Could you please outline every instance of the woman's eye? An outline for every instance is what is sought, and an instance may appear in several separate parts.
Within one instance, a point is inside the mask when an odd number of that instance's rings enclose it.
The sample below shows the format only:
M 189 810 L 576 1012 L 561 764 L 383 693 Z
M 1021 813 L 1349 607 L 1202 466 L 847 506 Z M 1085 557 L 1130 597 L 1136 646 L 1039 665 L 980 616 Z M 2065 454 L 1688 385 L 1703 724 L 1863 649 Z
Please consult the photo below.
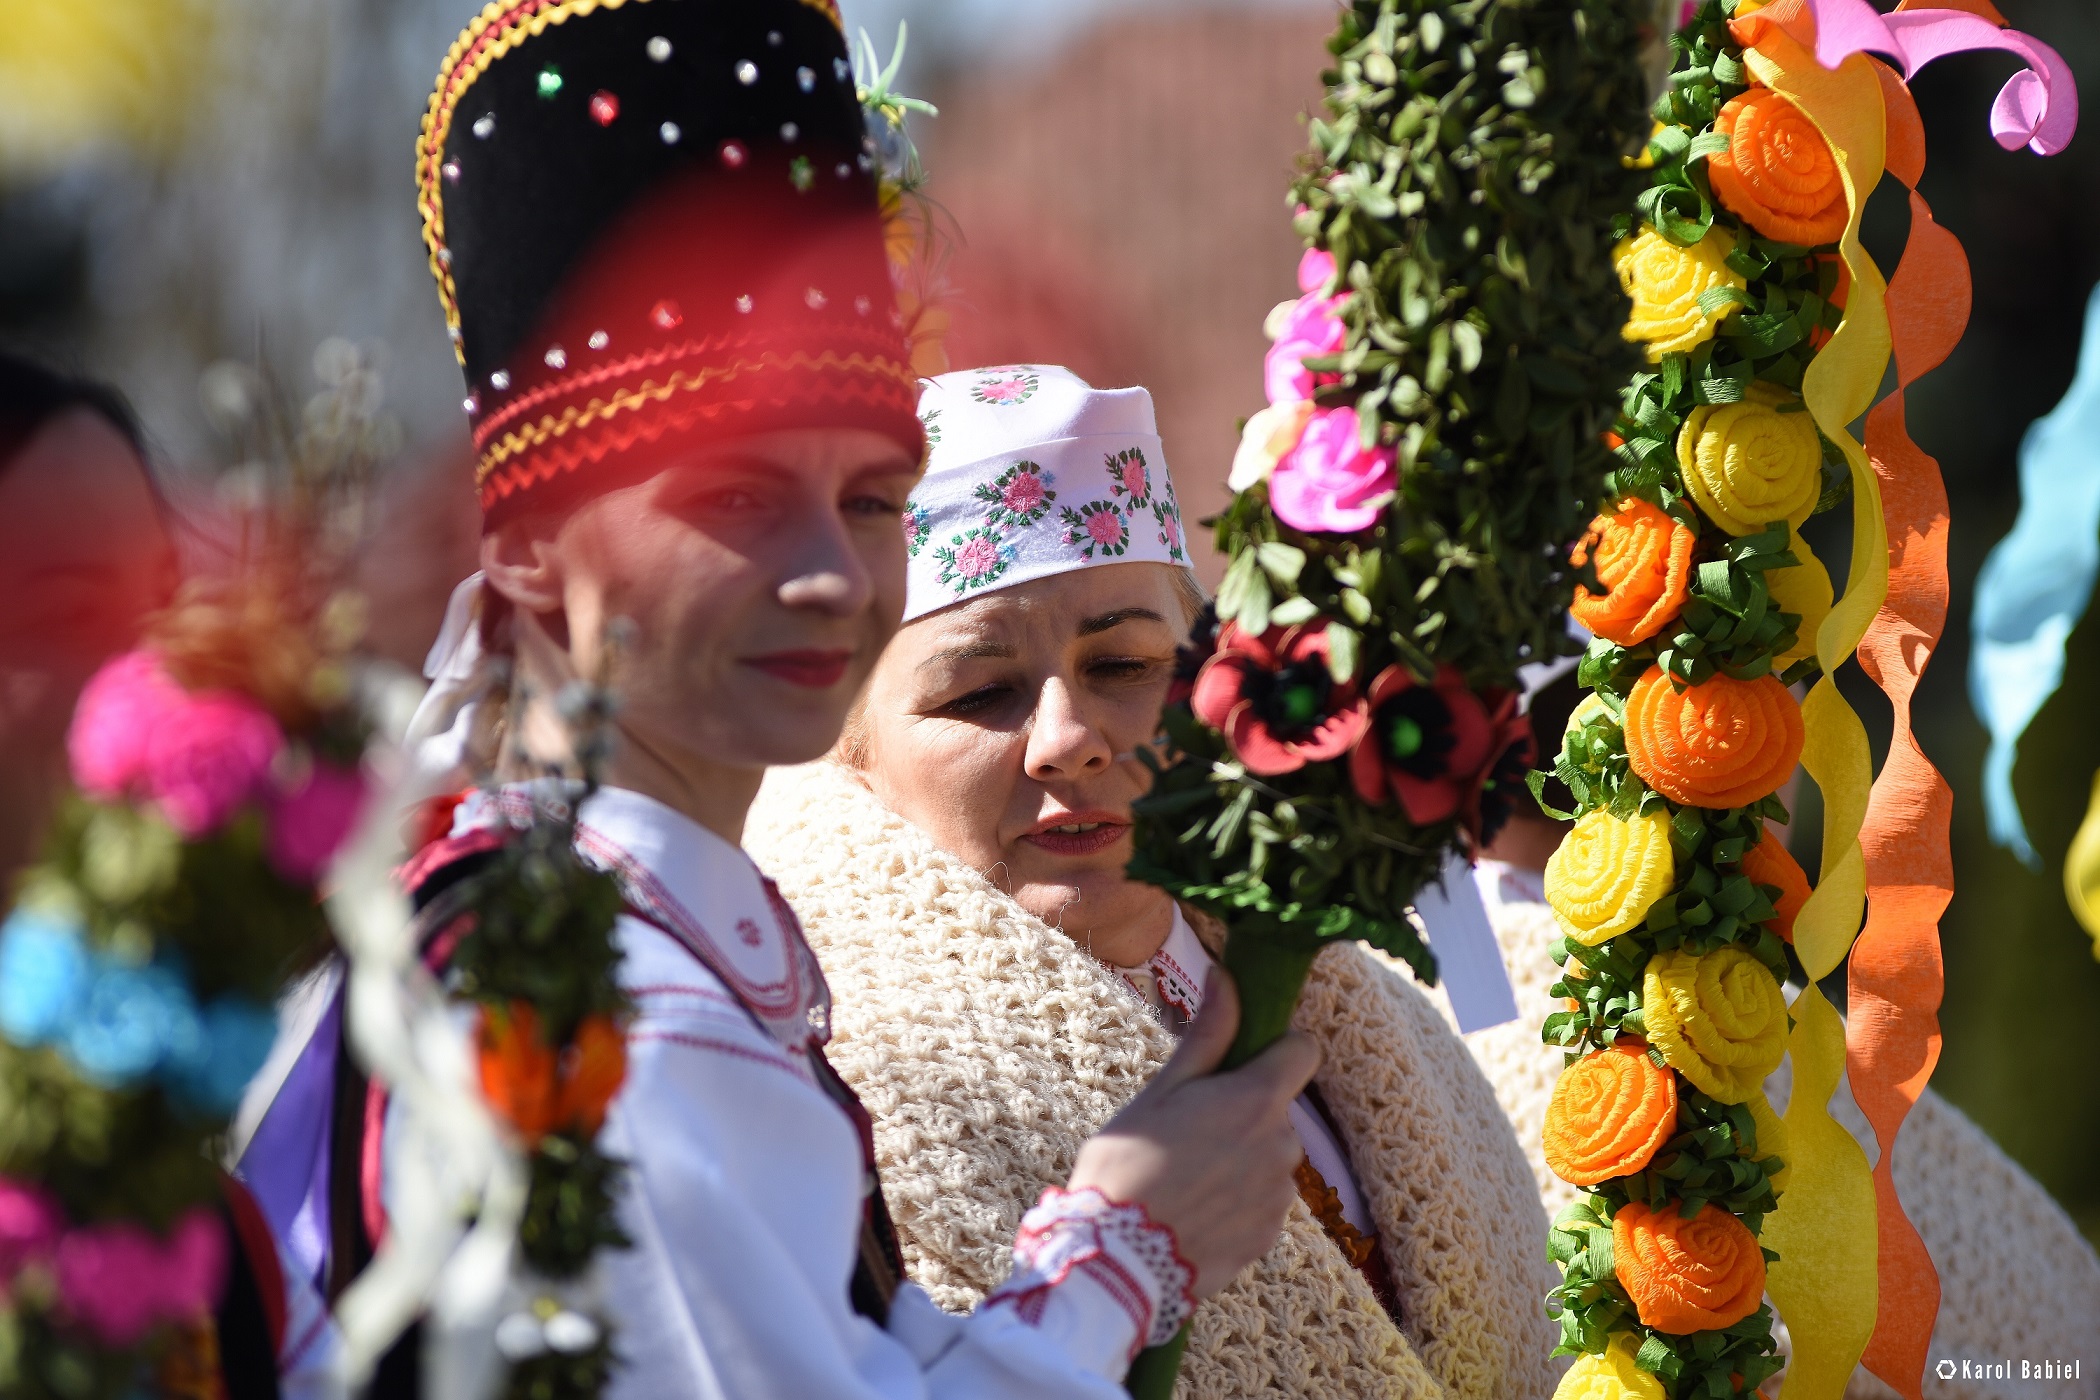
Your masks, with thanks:
M 852 496 L 843 503 L 843 509 L 849 514 L 868 517 L 884 516 L 891 517 L 901 515 L 902 506 L 883 496 L 870 493 Z
M 981 713 L 993 707 L 1010 693 L 1008 687 L 1001 685 L 990 685 L 968 693 L 940 707 L 939 713 L 954 716 L 964 716 Z
M 1095 674 L 1105 679 L 1118 680 L 1132 680 L 1146 678 L 1161 663 L 1147 658 L 1110 658 L 1094 662 L 1092 669 Z
M 704 516 L 717 516 L 747 513 L 759 508 L 763 503 L 755 492 L 739 488 L 721 488 L 697 493 L 689 499 L 689 507 Z

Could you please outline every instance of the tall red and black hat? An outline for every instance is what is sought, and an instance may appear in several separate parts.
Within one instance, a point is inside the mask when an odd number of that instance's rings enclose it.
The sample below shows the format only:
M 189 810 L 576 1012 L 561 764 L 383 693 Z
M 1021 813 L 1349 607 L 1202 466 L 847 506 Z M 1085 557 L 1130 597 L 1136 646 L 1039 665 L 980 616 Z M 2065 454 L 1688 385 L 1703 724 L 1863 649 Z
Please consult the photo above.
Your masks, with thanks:
M 418 146 L 419 209 L 447 323 L 467 378 L 480 498 L 488 520 L 636 479 L 707 436 L 780 427 L 865 426 L 891 435 L 916 457 L 922 449 L 915 385 L 883 246 L 876 166 L 835 5 L 825 0 L 496 0 L 462 33 L 443 63 Z

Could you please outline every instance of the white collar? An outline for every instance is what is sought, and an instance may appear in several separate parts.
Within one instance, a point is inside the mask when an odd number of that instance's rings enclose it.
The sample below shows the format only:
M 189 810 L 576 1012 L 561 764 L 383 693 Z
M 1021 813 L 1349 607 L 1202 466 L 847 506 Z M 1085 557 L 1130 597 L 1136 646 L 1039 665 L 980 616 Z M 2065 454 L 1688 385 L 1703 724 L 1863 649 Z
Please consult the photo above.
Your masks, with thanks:
M 1174 903 L 1170 931 L 1159 949 L 1141 967 L 1113 969 L 1139 996 L 1155 1006 L 1170 1006 L 1182 1017 L 1192 1021 L 1202 1006 L 1204 983 L 1213 960 L 1193 930 L 1178 903 Z
M 778 1040 L 794 1051 L 829 1038 L 829 990 L 791 909 L 740 848 L 659 801 L 630 790 L 602 787 L 584 802 L 577 831 L 577 849 L 589 861 L 616 874 L 635 912 L 683 945 L 727 987 Z M 530 819 L 533 803 L 557 807 L 562 801 L 561 785 L 542 781 L 473 792 L 455 814 L 454 833 L 498 823 L 520 826 Z

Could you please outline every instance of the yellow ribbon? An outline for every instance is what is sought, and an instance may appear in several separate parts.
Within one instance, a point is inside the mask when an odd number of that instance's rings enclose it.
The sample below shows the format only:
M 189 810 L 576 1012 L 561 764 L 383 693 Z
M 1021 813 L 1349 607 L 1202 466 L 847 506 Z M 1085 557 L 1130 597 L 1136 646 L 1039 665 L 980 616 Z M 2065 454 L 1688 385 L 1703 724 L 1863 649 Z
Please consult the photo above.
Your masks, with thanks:
M 2066 893 L 2074 915 L 2093 939 L 2096 958 L 2100 958 L 2100 773 L 2095 773 L 2089 810 L 2075 836 L 2066 857 L 2064 874 Z
M 1857 648 L 1888 593 L 1888 549 L 1877 477 L 1849 427 L 1872 406 L 1891 354 L 1885 281 L 1859 241 L 1861 210 L 1883 171 L 1885 109 L 1879 82 L 1865 56 L 1855 55 L 1834 71 L 1824 70 L 1793 39 L 1773 30 L 1745 55 L 1753 77 L 1789 98 L 1822 133 L 1837 161 L 1850 215 L 1840 249 L 1853 281 L 1844 321 L 1806 372 L 1803 396 L 1819 427 L 1847 458 L 1853 490 L 1852 555 L 1846 589 L 1817 630 L 1817 649 L 1824 673 L 1804 705 L 1804 765 L 1822 792 L 1825 806 L 1821 879 L 1795 922 L 1795 947 L 1812 984 L 1794 1005 L 1795 1088 L 1785 1121 L 1793 1152 L 1790 1187 L 1764 1226 L 1765 1242 L 1781 1256 L 1770 1272 L 1769 1290 L 1791 1332 L 1794 1353 L 1782 1386 L 1782 1400 L 1839 1400 L 1874 1328 L 1877 1308 L 1875 1203 L 1870 1171 L 1863 1150 L 1827 1112 L 1846 1058 L 1843 1024 L 1813 984 L 1839 966 L 1861 927 L 1866 879 L 1858 837 L 1865 820 L 1872 779 L 1871 755 L 1863 726 L 1829 679 Z

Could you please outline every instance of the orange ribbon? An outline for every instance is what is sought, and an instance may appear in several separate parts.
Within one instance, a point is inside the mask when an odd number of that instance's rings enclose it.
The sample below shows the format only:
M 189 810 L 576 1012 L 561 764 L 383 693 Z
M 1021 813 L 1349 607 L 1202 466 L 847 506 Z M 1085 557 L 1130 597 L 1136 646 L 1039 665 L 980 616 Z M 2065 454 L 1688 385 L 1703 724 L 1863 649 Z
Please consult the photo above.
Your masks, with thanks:
M 1918 1400 L 1941 1293 L 1936 1269 L 1896 1194 L 1892 1160 L 1899 1128 L 1929 1079 L 1942 1048 L 1937 1012 L 1944 992 L 1938 922 L 1952 896 L 1953 872 L 1949 842 L 1952 792 L 1918 746 L 1912 727 L 1911 699 L 1944 629 L 1949 593 L 1947 562 L 1948 503 L 1938 463 L 1907 436 L 1904 390 L 1946 359 L 1966 329 L 1971 303 L 1970 268 L 1958 239 L 1935 223 L 1916 187 L 1926 165 L 1924 133 L 1915 102 L 1897 73 L 1877 61 L 1887 111 L 1887 171 L 1910 189 L 1911 232 L 1887 297 L 1898 387 L 1869 414 L 1865 448 L 1879 480 L 1890 555 L 1889 593 L 1859 647 L 1860 666 L 1892 702 L 1894 731 L 1887 761 L 1873 787 L 1860 839 L 1867 875 L 1869 916 L 1850 959 L 1847 1064 L 1852 1094 L 1874 1130 L 1880 1148 L 1874 1172 L 1880 1286 L 1875 1330 L 1861 1362 L 1909 1400 Z

